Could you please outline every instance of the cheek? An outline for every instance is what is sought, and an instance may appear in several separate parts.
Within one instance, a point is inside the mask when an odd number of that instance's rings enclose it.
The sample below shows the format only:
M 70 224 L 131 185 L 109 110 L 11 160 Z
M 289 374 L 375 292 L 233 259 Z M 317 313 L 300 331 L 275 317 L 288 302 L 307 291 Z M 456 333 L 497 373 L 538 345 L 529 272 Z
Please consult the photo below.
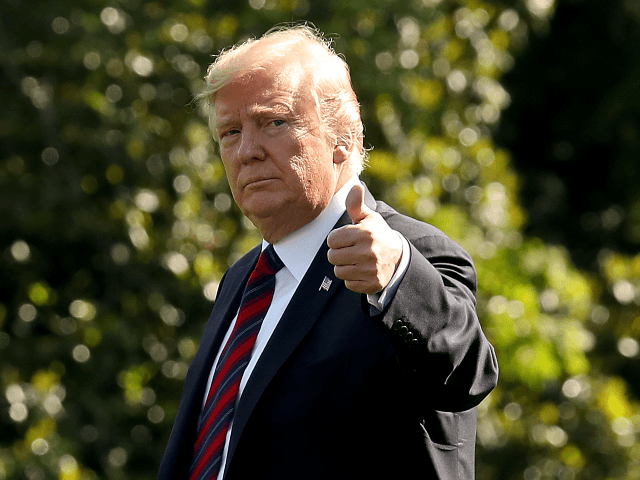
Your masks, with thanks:
M 237 184 L 238 170 L 234 167 L 234 163 L 227 160 L 221 155 L 226 176 L 234 198 L 236 198 L 237 194 Z
M 308 162 L 304 157 L 296 156 L 290 159 L 289 166 L 291 180 L 290 184 L 295 186 L 296 189 L 303 188 L 301 189 L 307 190 L 310 183 L 312 183 L 312 172 L 310 172 Z
M 314 204 L 324 200 L 330 188 L 330 179 L 325 168 L 321 168 L 317 158 L 313 156 L 306 156 L 302 157 L 296 157 L 291 161 L 290 166 L 292 173 L 296 178 L 298 191 Z

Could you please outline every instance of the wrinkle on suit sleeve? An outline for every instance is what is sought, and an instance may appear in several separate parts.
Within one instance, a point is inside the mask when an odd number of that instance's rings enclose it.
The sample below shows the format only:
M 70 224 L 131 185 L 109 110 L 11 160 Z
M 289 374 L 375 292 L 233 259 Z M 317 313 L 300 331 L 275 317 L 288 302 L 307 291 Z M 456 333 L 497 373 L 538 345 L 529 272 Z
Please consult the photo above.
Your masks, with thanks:
M 444 234 L 433 227 L 397 214 L 386 219 L 393 228 L 402 232 L 410 243 L 411 261 L 402 281 L 387 308 L 377 318 L 381 319 L 388 331 L 402 369 L 408 376 L 422 404 L 441 411 L 463 411 L 478 405 L 497 384 L 498 368 L 495 352 L 482 330 L 476 311 L 476 272 L 471 257 L 458 245 Z M 424 225 L 427 234 L 415 232 L 421 229 L 420 225 Z

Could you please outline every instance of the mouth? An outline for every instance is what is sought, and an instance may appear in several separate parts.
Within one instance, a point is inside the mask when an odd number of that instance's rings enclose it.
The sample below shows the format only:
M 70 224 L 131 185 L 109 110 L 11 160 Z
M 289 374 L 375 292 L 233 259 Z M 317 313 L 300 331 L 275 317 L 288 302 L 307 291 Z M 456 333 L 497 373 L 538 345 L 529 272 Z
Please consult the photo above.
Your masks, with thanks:
M 274 178 L 269 177 L 267 178 L 257 178 L 246 182 L 245 184 L 245 188 L 260 188 L 267 185 L 276 179 Z

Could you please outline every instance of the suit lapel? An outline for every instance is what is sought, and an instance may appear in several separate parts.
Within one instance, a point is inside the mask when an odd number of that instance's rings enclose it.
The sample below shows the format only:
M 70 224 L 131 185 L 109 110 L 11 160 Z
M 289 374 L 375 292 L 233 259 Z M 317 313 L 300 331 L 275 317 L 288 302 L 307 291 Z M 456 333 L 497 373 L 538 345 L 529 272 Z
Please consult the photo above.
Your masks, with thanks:
M 218 296 L 210 319 L 204 332 L 199 350 L 205 353 L 203 363 L 200 367 L 199 385 L 204 381 L 202 388 L 202 396 L 204 396 L 204 390 L 212 366 L 223 339 L 229 327 L 239 308 L 245 286 L 251 273 L 254 269 L 261 250 L 260 245 L 250 252 L 233 268 L 233 272 L 225 282 Z M 213 317 L 223 319 L 216 322 Z
M 276 373 L 314 325 L 327 303 L 344 282 L 335 276 L 333 266 L 327 259 L 328 247 L 325 240 L 321 246 L 280 320 L 255 367 L 239 401 L 235 413 L 227 457 L 227 466 L 229 466 L 240 437 L 252 412 L 264 391 Z M 337 223 L 335 228 L 351 223 L 349 216 L 345 213 Z M 325 278 L 330 279 L 330 285 L 326 286 Z M 325 288 L 321 288 L 324 282 Z

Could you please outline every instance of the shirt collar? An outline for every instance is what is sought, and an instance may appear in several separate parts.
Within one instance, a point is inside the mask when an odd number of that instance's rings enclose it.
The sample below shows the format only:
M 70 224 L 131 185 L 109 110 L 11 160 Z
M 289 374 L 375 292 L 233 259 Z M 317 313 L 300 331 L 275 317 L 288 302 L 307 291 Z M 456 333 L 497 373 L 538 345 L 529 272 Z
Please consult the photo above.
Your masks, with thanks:
M 327 207 L 311 222 L 274 244 L 274 249 L 286 267 L 299 283 L 303 278 L 320 247 L 346 209 L 346 199 L 349 192 L 359 181 L 358 176 L 353 176 L 333 197 Z M 262 249 L 266 248 L 269 243 L 263 240 Z

